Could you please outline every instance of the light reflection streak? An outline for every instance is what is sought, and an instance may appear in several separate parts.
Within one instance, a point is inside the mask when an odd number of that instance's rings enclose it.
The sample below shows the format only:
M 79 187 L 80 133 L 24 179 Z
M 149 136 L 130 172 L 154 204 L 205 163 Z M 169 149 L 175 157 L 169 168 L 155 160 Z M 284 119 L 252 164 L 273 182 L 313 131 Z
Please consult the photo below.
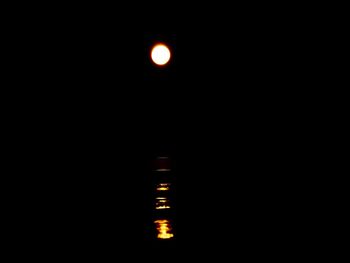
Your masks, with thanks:
M 168 191 L 169 189 L 169 187 L 160 187 L 156 189 L 159 191 Z
M 163 219 L 158 219 L 160 220 L 155 220 L 154 222 L 158 231 L 158 233 L 157 237 L 160 239 L 169 239 L 173 237 L 174 236 L 171 232 L 172 228 L 170 223 L 169 220 Z
M 174 237 L 172 225 L 170 221 L 172 217 L 171 211 L 170 200 L 171 196 L 170 191 L 171 184 L 168 180 L 167 176 L 171 170 L 169 157 L 157 157 L 156 167 L 154 169 L 157 173 L 156 172 L 158 182 L 156 184 L 156 189 L 157 195 L 155 198 L 154 208 L 152 209 L 159 210 L 170 209 L 166 211 L 157 211 L 159 212 L 154 211 L 156 218 L 153 223 L 156 225 L 157 235 L 156 237 L 159 239 L 170 239 Z M 169 192 L 164 192 L 168 190 Z
M 156 207 L 154 208 L 159 209 L 168 209 L 170 208 L 169 201 L 167 198 L 163 197 L 157 197 L 156 200 L 157 198 L 156 203 Z
M 169 209 L 170 207 L 171 206 L 163 205 L 161 206 L 157 206 L 156 208 L 157 210 L 162 209 Z
M 156 190 L 159 191 L 168 191 L 169 189 L 170 183 L 160 183 L 159 185 L 158 183 Z

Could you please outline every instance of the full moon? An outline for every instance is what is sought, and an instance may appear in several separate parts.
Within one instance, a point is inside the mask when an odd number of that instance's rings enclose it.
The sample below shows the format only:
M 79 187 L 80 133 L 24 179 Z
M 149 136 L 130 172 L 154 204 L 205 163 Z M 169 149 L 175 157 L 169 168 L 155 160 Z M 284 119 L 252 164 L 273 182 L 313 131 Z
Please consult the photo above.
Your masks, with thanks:
M 162 44 L 158 44 L 154 46 L 151 52 L 151 57 L 153 62 L 158 65 L 161 66 L 162 66 L 168 63 L 170 59 L 171 55 L 169 48 L 166 45 Z

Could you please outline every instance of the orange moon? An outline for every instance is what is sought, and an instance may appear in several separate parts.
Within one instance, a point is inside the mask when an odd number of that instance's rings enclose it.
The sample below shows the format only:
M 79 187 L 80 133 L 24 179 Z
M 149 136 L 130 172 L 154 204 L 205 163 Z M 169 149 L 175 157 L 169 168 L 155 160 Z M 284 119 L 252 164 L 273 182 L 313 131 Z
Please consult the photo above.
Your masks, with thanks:
M 162 66 L 166 65 L 169 61 L 171 56 L 171 53 L 168 47 L 164 44 L 157 44 L 152 48 L 151 55 L 152 61 L 157 65 Z

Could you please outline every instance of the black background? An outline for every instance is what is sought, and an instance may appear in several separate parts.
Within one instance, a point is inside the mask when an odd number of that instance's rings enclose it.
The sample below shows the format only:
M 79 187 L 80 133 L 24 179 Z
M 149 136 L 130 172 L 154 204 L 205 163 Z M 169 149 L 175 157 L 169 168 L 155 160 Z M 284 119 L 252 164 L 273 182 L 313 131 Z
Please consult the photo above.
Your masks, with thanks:
M 9 113 L 16 117 L 10 118 L 11 150 L 8 156 L 16 156 L 13 166 L 14 190 L 9 199 L 16 200 L 14 220 L 18 234 L 13 241 L 37 246 L 32 252 L 49 251 L 51 255 L 72 252 L 82 255 L 115 256 L 126 248 L 137 250 L 147 248 L 153 253 L 160 248 L 150 242 L 144 232 L 149 219 L 150 161 L 159 154 L 169 154 L 176 164 L 177 178 L 177 241 L 168 248 L 174 253 L 185 251 L 189 252 L 197 246 L 201 249 L 218 247 L 233 254 L 275 254 L 277 250 L 292 249 L 301 219 L 294 213 L 299 191 L 303 192 L 303 187 L 293 188 L 303 181 L 299 167 L 302 162 L 300 146 L 303 130 L 295 123 L 306 120 L 300 118 L 306 92 L 302 88 L 301 77 L 299 56 L 302 44 L 283 14 L 272 16 L 256 11 L 238 14 L 224 21 L 190 18 L 174 23 L 174 17 L 164 18 L 160 21 L 141 20 L 131 25 L 128 20 L 118 21 L 111 14 L 85 15 L 73 13 L 67 18 L 50 18 L 51 14 L 16 25 L 15 38 L 10 39 L 12 59 L 8 68 L 15 69 L 12 79 Z M 173 59 L 168 67 L 161 69 L 153 66 L 149 59 L 150 46 L 159 40 L 169 44 L 173 53 Z M 307 156 L 308 148 L 304 146 L 303 157 Z

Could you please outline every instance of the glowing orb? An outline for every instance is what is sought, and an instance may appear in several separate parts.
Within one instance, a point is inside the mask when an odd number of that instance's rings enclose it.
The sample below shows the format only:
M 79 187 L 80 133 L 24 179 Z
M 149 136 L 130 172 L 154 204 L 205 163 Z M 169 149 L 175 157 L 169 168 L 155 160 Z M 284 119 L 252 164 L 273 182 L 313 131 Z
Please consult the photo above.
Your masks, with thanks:
M 165 65 L 169 62 L 171 55 L 171 53 L 169 49 L 166 45 L 162 44 L 158 44 L 154 46 L 151 52 L 151 57 L 153 62 L 158 65 L 160 66 L 164 66 Z

